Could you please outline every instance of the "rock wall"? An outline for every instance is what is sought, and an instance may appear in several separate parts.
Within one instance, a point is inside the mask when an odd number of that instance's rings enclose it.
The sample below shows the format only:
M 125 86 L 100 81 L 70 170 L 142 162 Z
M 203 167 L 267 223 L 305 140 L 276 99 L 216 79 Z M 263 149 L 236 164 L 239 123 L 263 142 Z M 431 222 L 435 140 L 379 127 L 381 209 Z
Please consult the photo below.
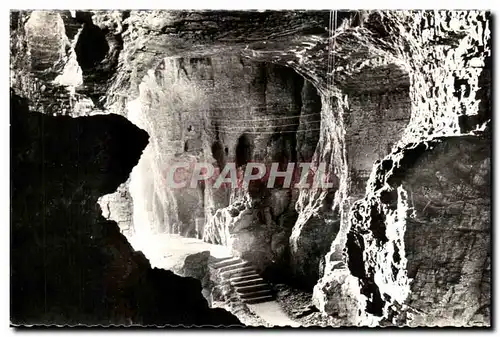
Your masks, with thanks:
M 154 221 L 158 229 L 191 236 L 194 228 L 194 215 L 204 218 L 204 202 L 208 203 L 206 212 L 212 211 L 208 207 L 219 208 L 228 206 L 230 191 L 201 191 L 193 188 L 173 189 L 166 182 L 169 163 L 177 161 L 212 163 L 221 171 L 226 163 L 242 164 L 237 152 L 244 139 L 249 145 L 246 161 L 283 162 L 284 155 L 290 160 L 297 156 L 293 131 L 302 123 L 301 114 L 316 115 L 316 121 L 309 116 L 304 117 L 304 122 L 319 124 L 319 110 L 314 111 L 314 99 L 319 100 L 314 91 L 310 86 L 304 88 L 304 81 L 290 69 L 269 64 L 248 62 L 237 56 L 225 56 L 205 58 L 166 58 L 142 83 L 138 102 L 130 104 L 129 116 L 143 127 L 155 138 L 151 145 L 152 156 L 148 161 L 141 161 L 140 165 L 149 165 L 154 173 L 151 182 L 155 187 L 142 186 L 146 189 L 155 190 L 156 196 L 146 198 L 152 201 L 157 197 L 163 205 L 168 204 L 165 193 L 175 199 L 174 208 L 168 215 L 175 217 L 180 224 L 159 224 L 159 220 Z M 314 134 L 303 135 L 300 146 L 314 148 Z M 307 158 L 309 149 L 304 148 L 301 155 Z M 302 95 L 306 103 L 302 113 Z M 288 131 L 281 135 L 277 131 Z
M 324 119 L 323 140 L 316 149 L 315 159 L 330 163 L 337 177 L 337 190 L 326 193 L 302 191 L 297 204 L 299 216 L 290 238 L 293 268 L 303 284 L 312 288 L 322 274 L 325 263 L 324 257 L 330 249 L 332 241 L 336 238 L 341 241 L 334 244 L 342 246 L 345 235 L 346 225 L 342 225 L 343 209 L 348 209 L 354 200 L 363 197 L 368 179 L 374 162 L 383 158 L 400 138 L 410 119 L 410 105 L 408 77 L 404 70 L 393 63 L 382 67 L 368 68 L 352 75 L 346 83 L 342 83 L 342 98 L 325 101 L 323 111 Z M 381 81 L 385 81 L 383 87 L 379 86 Z
M 150 72 L 141 85 L 139 99 L 129 105 L 129 118 L 155 138 L 132 174 L 131 190 L 136 214 L 141 214 L 147 218 L 134 220 L 136 232 L 150 233 L 161 232 L 177 233 L 187 236 L 195 236 L 210 242 L 227 245 L 233 249 L 236 255 L 241 255 L 257 264 L 261 272 L 271 265 L 281 263 L 285 257 L 288 237 L 296 217 L 294 204 L 298 192 L 289 189 L 268 189 L 253 185 L 246 191 L 235 192 L 225 188 L 192 188 L 172 189 L 166 182 L 169 166 L 174 162 L 211 163 L 221 172 L 227 162 L 244 168 L 247 161 L 255 161 L 267 164 L 268 169 L 273 162 L 284 164 L 299 161 L 310 162 L 319 137 L 321 103 L 316 89 L 291 69 L 266 63 L 249 62 L 235 55 L 200 58 L 166 58 L 154 72 Z M 236 212 L 227 212 L 224 222 L 220 222 L 217 210 L 235 204 L 243 206 Z M 235 218 L 241 212 L 247 213 L 245 217 Z
M 408 308 L 422 308 L 421 312 L 414 313 L 413 325 L 484 325 L 490 315 L 490 261 L 491 191 L 490 184 L 491 150 L 489 137 L 464 137 L 444 139 L 438 143 L 412 166 L 405 175 L 402 186 L 408 193 L 408 201 L 415 215 L 408 219 L 404 238 L 406 253 L 408 278 L 412 280 L 410 287 L 411 294 L 407 302 Z
M 428 207 L 418 207 L 410 197 L 415 193 L 405 188 L 406 168 L 416 165 L 410 179 L 424 191 L 425 204 L 429 203 L 431 195 L 442 197 L 443 210 L 433 213 L 433 224 L 442 228 L 454 217 L 454 223 L 459 223 L 472 212 L 466 207 L 455 208 L 455 215 L 448 207 L 448 196 L 457 191 L 444 181 L 460 181 L 473 200 L 483 185 L 477 185 L 460 173 L 451 170 L 444 175 L 439 165 L 453 157 L 459 158 L 468 153 L 478 151 L 478 158 L 466 160 L 472 167 L 477 167 L 478 181 L 489 174 L 484 169 L 489 160 L 488 124 L 491 117 L 488 91 L 490 71 L 489 21 L 487 12 L 413 12 L 411 17 L 400 16 L 401 11 L 374 15 L 383 19 L 385 30 L 376 30 L 376 36 L 389 38 L 385 45 L 409 72 L 410 83 L 411 119 L 401 138 L 383 160 L 376 162 L 369 179 L 364 198 L 353 204 L 350 213 L 345 218 L 348 222 L 334 242 L 328 255 L 325 276 L 315 288 L 314 301 L 325 312 L 343 317 L 352 324 L 371 325 L 379 324 L 438 325 L 490 325 L 490 318 L 487 310 L 489 297 L 481 284 L 488 273 L 488 249 L 477 250 L 469 260 L 465 257 L 472 243 L 454 236 L 455 230 L 453 226 L 444 233 L 438 234 L 437 229 L 425 229 Z M 477 148 L 469 138 L 452 142 L 425 154 L 426 142 L 441 136 L 467 136 L 484 135 L 486 140 L 478 142 Z M 479 240 L 486 243 L 489 236 L 489 222 L 481 217 L 476 225 L 487 232 Z M 423 255 L 427 257 L 420 275 L 416 266 Z M 335 303 L 342 298 L 352 299 L 350 306 Z M 448 259 L 451 244 L 456 244 L 456 255 Z M 458 275 L 458 279 L 442 279 L 441 274 Z M 491 211 L 489 204 L 480 204 L 486 214 Z M 459 280 L 467 280 L 468 290 L 462 289 Z M 435 159 L 422 159 L 429 167 L 414 161 L 421 157 Z M 373 27 L 372 19 L 368 19 L 364 28 Z M 465 232 L 475 233 L 474 227 L 466 226 Z M 460 195 L 454 195 L 454 201 L 460 202 Z M 433 187 L 437 180 L 441 186 Z M 434 180 L 426 181 L 431 174 Z M 485 200 L 488 195 L 482 190 Z M 417 231 L 421 239 L 416 240 Z
M 59 115 L 81 116 L 106 113 L 101 101 L 112 75 L 116 69 L 119 50 L 123 47 L 120 39 L 121 27 L 100 29 L 93 24 L 91 12 L 81 11 L 39 11 L 12 11 L 11 16 L 11 85 L 17 94 L 30 98 L 29 105 L 32 110 L 48 114 Z M 89 50 L 101 50 L 94 55 Z
M 490 212 L 481 180 L 486 178 L 488 136 L 490 119 L 491 53 L 489 13 L 478 11 L 358 11 L 342 13 L 340 22 L 328 22 L 329 11 L 266 12 L 168 11 L 85 12 L 31 15 L 23 12 L 11 16 L 12 86 L 19 93 L 30 98 L 32 109 L 49 113 L 66 110 L 72 115 L 117 112 L 150 133 L 150 143 L 131 175 L 129 190 L 134 205 L 133 226 L 139 232 L 172 231 L 227 245 L 250 260 L 261 261 L 259 269 L 284 264 L 291 274 L 282 274 L 314 289 L 314 302 L 325 314 L 341 317 L 346 324 L 365 325 L 389 324 L 430 325 L 489 325 L 487 291 L 489 262 L 487 250 L 475 249 L 474 240 L 486 243 L 489 236 L 487 220 L 479 216 L 476 226 L 451 227 L 444 234 L 428 225 L 434 222 L 449 224 L 450 219 L 472 218 L 476 211 Z M 286 162 L 293 159 L 327 163 L 333 188 L 326 190 L 267 190 L 255 185 L 247 191 L 216 191 L 209 189 L 171 190 L 163 188 L 164 167 L 173 160 L 209 161 L 220 166 L 228 161 L 275 160 Z M 275 137 L 274 133 L 252 136 L 253 126 L 236 124 L 238 120 L 305 116 L 319 112 L 319 116 L 287 127 L 292 137 Z M 466 180 L 464 166 L 436 175 L 437 167 L 444 158 L 466 155 L 470 151 L 479 153 L 465 161 L 480 174 L 476 182 Z M 454 203 L 463 201 L 446 181 L 462 181 L 475 199 L 457 210 Z M 99 59 L 85 58 L 85 41 L 90 35 L 101 42 Z M 48 22 L 51 34 L 46 43 L 40 40 L 36 22 Z M 460 240 L 452 257 L 449 244 L 454 239 Z M 443 198 L 437 209 L 427 198 Z M 114 202 L 127 204 L 130 200 L 109 197 Z M 42 56 L 35 61 L 26 56 L 36 52 Z M 423 180 L 431 185 L 422 193 Z M 447 141 L 446 137 L 463 137 Z
M 98 202 L 102 210 L 102 216 L 109 220 L 114 220 L 118 225 L 121 232 L 127 237 L 134 234 L 134 230 L 132 225 L 133 221 L 133 202 L 129 190 L 129 186 L 130 180 L 128 180 L 121 184 L 114 193 L 105 195 L 99 198 Z

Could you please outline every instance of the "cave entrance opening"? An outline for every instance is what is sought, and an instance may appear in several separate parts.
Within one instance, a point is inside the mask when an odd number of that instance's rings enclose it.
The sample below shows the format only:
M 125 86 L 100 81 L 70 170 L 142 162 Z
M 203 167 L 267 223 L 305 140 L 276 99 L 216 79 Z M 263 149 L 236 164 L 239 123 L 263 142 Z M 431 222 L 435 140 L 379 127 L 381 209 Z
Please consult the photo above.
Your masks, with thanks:
M 280 171 L 285 171 L 288 163 L 311 162 L 320 138 L 322 105 L 318 90 L 293 69 L 268 62 L 254 62 L 238 57 L 225 55 L 206 59 L 166 59 L 141 86 L 140 97 L 129 110 L 129 118 L 136 118 L 135 123 L 149 133 L 150 141 L 131 177 L 129 184 L 129 206 L 133 211 L 133 224 L 126 235 L 135 249 L 143 252 L 153 266 L 170 270 L 182 276 L 190 276 L 203 280 L 203 272 L 208 262 L 237 255 L 254 267 L 257 273 L 274 282 L 287 283 L 289 279 L 289 237 L 298 215 L 294 207 L 299 194 L 299 189 L 284 188 L 278 183 L 274 189 L 256 181 L 247 191 L 240 189 L 217 189 L 203 185 L 192 188 L 169 189 L 164 186 L 165 167 L 174 162 L 209 162 L 219 170 L 231 163 L 243 171 L 249 162 L 264 163 L 269 170 L 272 163 L 278 163 Z M 189 274 L 193 266 L 198 268 L 199 275 Z

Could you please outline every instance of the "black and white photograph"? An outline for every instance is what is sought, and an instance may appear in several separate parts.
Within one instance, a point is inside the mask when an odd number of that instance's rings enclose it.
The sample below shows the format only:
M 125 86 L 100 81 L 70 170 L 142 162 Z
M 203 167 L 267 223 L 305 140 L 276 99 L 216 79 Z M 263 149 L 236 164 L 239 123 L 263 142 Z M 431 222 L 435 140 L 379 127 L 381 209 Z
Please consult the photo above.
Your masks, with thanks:
M 10 328 L 73 327 L 290 329 L 492 328 L 492 192 L 492 54 L 493 14 L 487 10 L 355 10 L 327 9 L 320 9 L 78 9 L 9 9 L 9 134 L 10 174 L 9 249 Z

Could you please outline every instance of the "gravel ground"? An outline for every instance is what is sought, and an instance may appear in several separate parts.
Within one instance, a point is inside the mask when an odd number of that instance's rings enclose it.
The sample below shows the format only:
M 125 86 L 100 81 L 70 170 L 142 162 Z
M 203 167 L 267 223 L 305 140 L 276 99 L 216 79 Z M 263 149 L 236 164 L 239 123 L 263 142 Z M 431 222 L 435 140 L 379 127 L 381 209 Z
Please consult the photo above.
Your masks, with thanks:
M 265 321 L 260 317 L 251 311 L 242 303 L 238 301 L 230 302 L 231 301 L 225 302 L 214 301 L 212 304 L 212 308 L 222 308 L 230 312 L 238 318 L 241 322 L 247 326 L 252 327 L 271 327 L 272 325 Z
M 278 284 L 273 286 L 276 292 L 276 300 L 280 305 L 285 313 L 293 320 L 299 322 L 301 326 L 338 327 L 340 324 L 330 317 L 322 315 L 312 304 L 311 297 L 312 299 L 312 293 L 292 288 L 290 286 L 283 284 Z

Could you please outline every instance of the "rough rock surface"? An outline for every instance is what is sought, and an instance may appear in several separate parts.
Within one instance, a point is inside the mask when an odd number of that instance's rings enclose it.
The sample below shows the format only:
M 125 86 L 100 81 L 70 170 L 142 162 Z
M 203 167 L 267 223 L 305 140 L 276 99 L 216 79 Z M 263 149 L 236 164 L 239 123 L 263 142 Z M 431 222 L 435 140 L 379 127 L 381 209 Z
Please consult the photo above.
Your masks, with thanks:
M 142 253 L 134 251 L 123 235 L 119 232 L 117 224 L 101 217 L 96 200 L 104 194 L 112 192 L 126 179 L 147 143 L 148 135 L 120 116 L 66 117 L 53 117 L 29 111 L 27 101 L 13 95 L 11 99 L 12 195 L 11 256 L 11 320 L 13 324 L 74 325 L 80 324 L 157 325 L 219 325 L 240 324 L 236 318 L 223 310 L 211 310 L 200 293 L 201 287 L 199 281 L 178 277 L 171 272 L 152 268 Z
M 302 291 L 284 284 L 275 284 L 274 288 L 276 292 L 276 300 L 289 317 L 299 323 L 304 327 L 329 327 L 342 325 L 342 321 L 336 317 L 329 316 L 322 313 L 312 304 L 310 292 Z
M 210 251 L 204 251 L 199 253 L 190 255 L 186 257 L 184 261 L 184 265 L 181 271 L 182 275 L 186 277 L 191 277 L 197 279 L 201 281 L 205 278 L 208 270 L 208 264 L 210 256 Z
M 476 251 L 469 260 L 465 257 L 470 243 L 465 239 L 457 244 L 456 256 L 450 257 L 449 241 L 436 240 L 436 231 L 410 227 L 410 223 L 429 223 L 418 212 L 422 209 L 429 213 L 433 208 L 419 208 L 408 201 L 410 191 L 405 189 L 405 180 L 400 177 L 425 148 L 425 142 L 441 136 L 477 136 L 488 133 L 491 115 L 489 91 L 490 63 L 489 18 L 486 12 L 416 12 L 403 20 L 400 12 L 379 13 L 384 22 L 382 37 L 388 38 L 387 45 L 408 71 L 410 80 L 411 118 L 400 139 L 384 159 L 375 163 L 366 190 L 365 197 L 354 204 L 349 214 L 344 213 L 344 224 L 327 257 L 325 275 L 317 284 L 314 294 L 316 305 L 333 315 L 343 315 L 352 324 L 368 325 L 383 324 L 436 325 L 490 325 L 490 318 L 484 304 L 487 290 L 476 290 L 488 274 L 487 250 Z M 459 179 L 463 182 L 463 177 L 452 171 L 447 171 L 447 177 L 437 165 L 430 164 L 429 168 L 421 166 L 424 172 L 413 171 L 414 184 L 431 194 L 445 198 L 440 202 L 447 204 L 446 196 L 453 192 L 453 188 L 443 192 L 444 182 Z M 474 146 L 461 145 L 459 150 L 438 152 L 443 158 L 434 160 L 441 162 L 454 155 L 461 157 L 474 150 Z M 431 170 L 442 186 L 435 191 L 423 184 L 426 177 L 426 170 Z M 478 158 L 469 160 L 477 166 L 479 175 L 490 155 L 483 149 Z M 410 275 L 410 263 L 414 269 L 421 258 L 432 255 L 423 265 L 422 274 Z M 433 223 L 442 227 L 452 215 L 445 215 L 435 210 Z M 464 279 L 469 285 L 466 290 L 460 286 L 461 281 L 445 280 L 438 276 L 442 273 Z M 480 217 L 477 224 L 481 230 L 486 229 L 483 241 L 490 236 L 489 223 Z M 335 305 L 339 298 L 353 298 L 353 303 L 348 309 Z M 467 208 L 455 209 L 457 219 L 467 218 L 471 211 Z M 429 234 L 416 241 L 414 232 Z M 471 197 L 477 193 L 473 185 L 468 187 Z M 487 215 L 491 210 L 487 203 L 482 208 Z M 479 189 L 486 200 L 488 194 Z M 486 140 L 485 149 L 492 145 Z M 427 296 L 440 293 L 431 299 Z M 455 257 L 454 263 L 448 262 Z
M 318 99 L 317 93 L 304 83 L 303 79 L 290 69 L 262 63 L 249 62 L 237 56 L 213 57 L 200 58 L 165 58 L 155 71 L 146 76 L 140 87 L 139 100 L 130 105 L 129 118 L 145 129 L 154 139 L 132 176 L 132 194 L 139 198 L 143 195 L 153 195 L 144 199 L 144 205 L 135 205 L 148 211 L 143 214 L 153 213 L 151 228 L 137 230 L 179 233 L 185 236 L 203 236 L 204 228 L 197 228 L 196 219 L 201 218 L 204 222 L 219 208 L 228 206 L 231 193 L 230 189 L 194 188 L 173 189 L 166 183 L 169 166 L 174 162 L 212 163 L 221 171 L 226 163 L 236 163 L 239 167 L 249 161 L 267 162 L 293 160 L 298 156 L 295 145 L 296 139 L 293 133 L 303 122 L 319 124 L 319 109 L 309 107 L 311 100 Z M 315 147 L 313 135 L 301 139 L 301 146 Z M 153 172 L 149 179 L 143 178 L 141 185 L 134 181 L 136 175 L 145 176 L 144 172 Z M 258 199 L 263 191 L 256 190 L 251 199 Z M 316 122 L 310 117 L 299 118 L 301 114 L 316 115 Z M 307 148 L 303 148 L 302 157 L 308 157 Z M 281 196 L 269 196 L 271 202 Z M 279 135 L 279 131 L 293 132 Z M 271 120 L 265 124 L 259 119 Z M 275 219 L 282 214 L 276 213 Z
M 118 225 L 121 231 L 125 236 L 129 236 L 133 235 L 133 227 L 131 226 L 133 221 L 133 202 L 128 188 L 129 180 L 126 181 L 126 182 L 120 185 L 114 193 L 105 195 L 98 199 L 99 204 L 102 210 L 102 214 L 104 218 L 115 221 Z
M 428 144 L 414 145 L 400 152 L 402 159 L 397 167 L 387 159 L 381 162 L 375 172 L 375 193 L 355 203 L 351 212 L 352 225 L 347 236 L 345 266 L 340 261 L 330 274 L 336 277 L 320 283 L 321 288 L 316 289 L 316 304 L 326 311 L 341 316 L 360 319 L 357 309 L 366 310 L 365 321 L 374 322 L 381 319 L 380 324 L 437 325 L 443 326 L 483 325 L 489 322 L 490 294 L 489 281 L 490 243 L 490 138 L 468 137 L 439 138 Z M 342 300 L 351 297 L 355 299 L 354 304 L 345 306 L 345 300 L 338 302 L 337 294 L 342 294 Z M 367 298 L 365 303 L 361 294 Z
M 463 137 L 444 139 L 415 163 L 405 174 L 402 186 L 408 193 L 408 200 L 414 213 L 407 221 L 404 239 L 406 252 L 408 278 L 411 279 L 410 288 L 411 293 L 406 303 L 409 308 L 422 308 L 420 312 L 413 313 L 415 317 L 412 323 L 416 325 L 483 325 L 489 321 L 491 302 L 490 296 L 491 218 L 491 152 L 491 138 Z
M 435 187 L 423 192 L 422 181 L 430 181 L 442 157 L 466 155 L 480 145 L 469 139 L 444 146 L 422 153 L 422 144 L 441 137 L 473 137 L 488 134 L 490 118 L 491 52 L 489 13 L 478 11 L 367 11 L 339 12 L 339 22 L 329 22 L 329 11 L 261 12 L 174 11 L 77 12 L 74 16 L 67 12 L 41 13 L 15 12 L 11 17 L 11 83 L 17 93 L 29 98 L 32 110 L 76 116 L 83 114 L 119 113 L 150 134 L 150 142 L 132 173 L 128 189 L 134 206 L 131 229 L 147 232 L 175 232 L 224 245 L 263 262 L 261 268 L 278 265 L 286 267 L 285 277 L 314 288 L 314 301 L 324 314 L 341 318 L 342 325 L 410 324 L 489 325 L 488 303 L 489 261 L 487 250 L 466 251 L 490 238 L 486 219 L 478 216 L 472 231 L 454 230 L 437 241 L 440 232 L 429 224 L 455 217 L 470 220 L 476 212 L 490 213 L 482 173 L 488 164 L 485 149 L 483 158 L 471 157 L 465 161 L 477 168 L 477 181 L 465 184 L 477 198 L 461 208 L 452 203 L 464 200 L 447 197 L 456 187 Z M 221 167 L 230 160 L 245 165 L 249 160 L 290 162 L 295 160 L 327 163 L 333 188 L 326 190 L 265 190 L 258 186 L 235 192 L 205 188 L 170 190 L 164 187 L 165 168 L 174 160 L 211 162 Z M 261 128 L 237 120 L 279 118 L 282 127 L 293 132 L 277 136 L 274 123 Z M 415 150 L 420 154 L 422 173 L 407 166 L 399 168 Z M 456 167 L 459 172 L 443 170 L 438 182 L 459 180 L 467 169 Z M 85 52 L 88 41 L 100 41 L 99 58 L 89 58 Z M 129 205 L 130 198 L 108 197 L 109 202 Z M 128 207 L 110 206 L 112 219 L 129 218 L 111 210 Z M 390 177 L 396 172 L 406 172 L 397 185 Z M 436 206 L 426 198 L 435 194 L 442 198 Z M 454 239 L 461 239 L 453 255 L 449 246 Z M 284 116 L 301 122 L 285 127 Z M 415 191 L 414 203 L 409 203 L 410 188 Z M 256 130 L 269 130 L 272 134 L 251 134 Z

